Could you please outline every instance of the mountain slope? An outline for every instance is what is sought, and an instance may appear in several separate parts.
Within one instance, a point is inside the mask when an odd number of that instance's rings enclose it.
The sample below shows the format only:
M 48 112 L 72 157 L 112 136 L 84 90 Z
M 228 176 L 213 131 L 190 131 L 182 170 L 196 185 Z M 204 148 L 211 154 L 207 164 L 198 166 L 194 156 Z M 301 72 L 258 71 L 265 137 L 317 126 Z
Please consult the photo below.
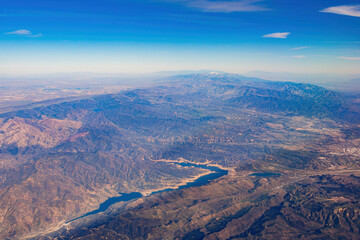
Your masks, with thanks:
M 248 171 L 277 171 L 287 180 L 293 170 L 306 176 L 304 172 L 333 169 L 358 169 L 359 147 L 359 101 L 354 97 L 350 97 L 312 85 L 270 82 L 228 74 L 196 74 L 176 77 L 158 87 L 134 90 L 6 113 L 0 115 L 0 168 L 1 237 L 17 237 L 60 226 L 64 222 L 97 208 L 99 204 L 108 198 L 131 192 L 147 192 L 175 186 L 206 172 L 196 167 L 180 167 L 164 160 L 181 161 L 186 160 L 197 163 L 212 163 L 229 169 L 234 173 L 248 168 Z M 276 201 L 268 199 L 259 187 L 265 180 L 249 178 L 245 175 L 234 174 L 202 188 L 205 192 L 203 197 L 195 187 L 185 191 L 197 204 L 208 199 L 211 190 L 219 199 L 219 213 L 231 206 L 230 201 L 234 187 L 231 180 L 245 185 L 242 191 L 249 192 L 249 208 L 256 200 L 268 206 L 278 207 L 285 197 L 284 189 L 275 197 Z M 168 229 L 163 227 L 163 219 L 158 223 L 151 216 L 149 222 L 161 225 L 160 231 L 150 227 L 140 233 L 120 232 L 130 238 L 154 236 Z M 175 236 L 209 235 L 212 231 L 203 229 L 199 228 L 190 227 Z M 224 215 L 227 220 L 218 221 L 217 217 L 207 224 L 209 229 L 217 229 L 219 225 L 228 224 L 233 217 Z M 222 183 L 223 192 L 214 191 L 211 186 Z M 181 192 L 176 192 L 172 200 L 184 199 Z M 247 210 L 239 207 L 239 213 L 233 218 L 240 218 Z M 209 215 L 208 209 L 210 205 L 204 204 L 204 218 Z M 190 221 L 187 214 L 178 213 L 184 217 L 178 221 Z M 177 232 L 180 225 L 170 224 Z M 169 221 L 177 221 L 175 216 L 169 216 Z M 130 208 L 123 213 L 126 217 L 129 211 L 136 211 Z M 164 200 L 169 198 L 168 193 L 163 193 Z M 258 213 L 269 209 L 261 207 Z M 157 195 L 148 199 L 158 199 Z M 122 218 L 125 225 L 128 219 Z M 165 204 L 164 214 L 168 211 Z

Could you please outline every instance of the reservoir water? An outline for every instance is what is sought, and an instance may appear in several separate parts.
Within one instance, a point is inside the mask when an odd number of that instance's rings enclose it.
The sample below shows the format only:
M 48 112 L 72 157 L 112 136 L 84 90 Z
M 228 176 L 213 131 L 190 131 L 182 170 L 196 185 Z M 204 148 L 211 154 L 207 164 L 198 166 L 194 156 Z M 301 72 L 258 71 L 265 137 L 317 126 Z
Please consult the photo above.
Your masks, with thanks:
M 186 167 L 192 166 L 193 167 L 211 170 L 213 172 L 198 178 L 194 182 L 189 182 L 183 185 L 182 185 L 175 189 L 166 189 L 158 191 L 151 193 L 151 195 L 161 192 L 170 191 L 172 190 L 183 189 L 191 187 L 202 186 L 208 184 L 212 180 L 219 178 L 228 174 L 228 171 L 221 169 L 217 167 L 200 164 L 185 163 L 181 163 L 173 162 L 173 163 L 181 166 Z M 102 212 L 104 212 L 112 205 L 118 202 L 123 202 L 132 200 L 137 199 L 143 197 L 142 193 L 137 192 L 127 193 L 122 193 L 122 195 L 118 197 L 109 198 L 104 202 L 100 204 L 99 208 L 93 211 L 87 213 L 77 218 L 71 220 L 65 223 L 69 223 L 82 218 Z
M 278 177 L 282 175 L 278 173 L 267 172 L 263 172 L 261 173 L 256 173 L 250 174 L 250 176 L 261 177 Z

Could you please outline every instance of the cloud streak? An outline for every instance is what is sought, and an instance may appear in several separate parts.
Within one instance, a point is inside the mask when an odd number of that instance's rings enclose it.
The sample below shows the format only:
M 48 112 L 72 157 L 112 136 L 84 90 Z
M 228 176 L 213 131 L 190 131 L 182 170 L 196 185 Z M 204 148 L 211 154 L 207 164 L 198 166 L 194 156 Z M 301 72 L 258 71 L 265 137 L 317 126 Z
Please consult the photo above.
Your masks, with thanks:
M 340 5 L 342 6 L 338 6 L 326 8 L 320 11 L 321 12 L 328 13 L 332 13 L 342 15 L 357 17 L 360 17 L 360 5 Z
M 14 32 L 8 32 L 4 34 L 11 35 L 29 35 L 33 34 L 28 30 L 24 29 L 19 29 L 21 30 L 12 31 Z
M 34 34 L 30 31 L 25 29 L 22 29 L 18 30 L 10 32 L 4 33 L 7 35 L 16 35 L 30 37 L 34 38 L 39 37 L 43 36 L 42 35 L 41 33 L 35 34 Z
M 275 33 L 267 34 L 261 37 L 266 38 L 275 38 L 286 39 L 290 33 L 291 32 L 277 32 L 279 33 Z
M 305 46 L 301 47 L 296 47 L 291 49 L 293 50 L 297 51 L 295 50 L 300 50 L 309 48 L 311 47 Z
M 360 60 L 360 57 L 350 57 L 340 56 L 336 58 L 347 60 L 354 60 L 355 61 Z
M 175 2 L 180 3 L 190 8 L 198 9 L 199 10 L 205 12 L 219 12 L 223 13 L 240 12 L 245 12 L 264 11 L 269 10 L 259 4 L 259 2 L 261 2 L 264 0 L 245 0 L 229 1 L 225 1 L 195 0 L 166 0 L 164 1 L 171 2 Z
M 295 56 L 291 56 L 294 58 L 300 59 L 305 58 L 307 57 L 303 55 L 297 55 Z
M 42 33 L 37 33 L 39 34 L 32 34 L 27 37 L 29 37 L 33 38 L 42 37 L 43 36 Z

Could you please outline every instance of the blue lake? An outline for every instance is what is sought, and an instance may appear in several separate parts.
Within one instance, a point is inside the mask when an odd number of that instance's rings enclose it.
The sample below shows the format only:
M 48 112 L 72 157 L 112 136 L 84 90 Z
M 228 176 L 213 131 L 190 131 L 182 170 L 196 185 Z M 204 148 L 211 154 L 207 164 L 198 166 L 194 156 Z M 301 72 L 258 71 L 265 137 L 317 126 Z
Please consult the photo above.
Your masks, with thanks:
M 256 173 L 250 174 L 250 176 L 261 177 L 277 177 L 281 176 L 281 174 L 269 172 L 264 172 L 262 173 Z
M 212 180 L 219 178 L 228 174 L 228 171 L 221 169 L 217 167 L 199 164 L 185 163 L 173 163 L 185 167 L 193 166 L 193 167 L 211 170 L 213 172 L 198 178 L 194 182 L 190 182 L 184 185 L 179 186 L 177 189 L 166 189 L 154 192 L 151 195 L 162 192 L 188 188 L 202 186 L 208 184 Z M 130 193 L 122 193 L 122 195 L 118 197 L 109 198 L 104 202 L 100 204 L 99 208 L 93 211 L 87 213 L 77 218 L 71 220 L 65 223 L 69 223 L 78 219 L 79 219 L 102 212 L 104 212 L 112 205 L 118 202 L 123 202 L 132 200 L 137 199 L 143 197 L 142 193 L 136 192 Z

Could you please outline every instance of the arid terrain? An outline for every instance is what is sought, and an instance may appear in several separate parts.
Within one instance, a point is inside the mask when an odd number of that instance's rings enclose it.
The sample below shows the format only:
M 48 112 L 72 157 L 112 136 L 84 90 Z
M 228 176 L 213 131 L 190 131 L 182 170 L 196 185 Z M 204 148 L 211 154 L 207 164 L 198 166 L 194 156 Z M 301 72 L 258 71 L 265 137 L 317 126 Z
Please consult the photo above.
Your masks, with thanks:
M 56 102 L 29 107 L 9 107 L 0 116 L 0 239 L 32 238 L 37 239 L 280 239 L 359 239 L 360 233 L 360 97 L 336 92 L 312 85 L 286 82 L 273 82 L 231 74 L 212 74 L 178 75 L 156 86 L 74 99 L 61 99 Z M 167 188 L 175 188 L 210 172 L 193 166 L 181 166 L 173 162 L 187 162 L 219 167 L 230 171 L 227 175 L 200 186 L 161 192 L 148 196 L 152 192 Z M 141 192 L 145 197 L 112 205 L 107 211 L 71 222 L 66 222 L 94 210 L 106 199 L 134 192 Z

